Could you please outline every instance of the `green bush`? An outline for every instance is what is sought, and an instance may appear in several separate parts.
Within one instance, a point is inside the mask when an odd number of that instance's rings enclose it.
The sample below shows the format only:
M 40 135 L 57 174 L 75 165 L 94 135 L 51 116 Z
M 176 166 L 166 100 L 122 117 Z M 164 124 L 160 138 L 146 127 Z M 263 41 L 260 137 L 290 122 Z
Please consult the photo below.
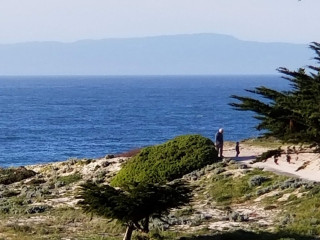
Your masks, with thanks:
M 179 136 L 163 144 L 147 147 L 141 150 L 139 154 L 130 159 L 119 172 L 112 181 L 111 184 L 115 186 L 123 186 L 137 182 L 140 183 L 164 183 L 183 176 L 184 175 L 214 162 L 217 161 L 217 153 L 211 140 L 200 135 L 186 135 L 182 136 Z
M 0 184 L 8 185 L 13 183 L 18 182 L 31 177 L 35 176 L 36 174 L 34 171 L 30 170 L 28 170 L 24 167 L 19 167 L 17 168 L 0 168 Z
M 62 185 L 68 185 L 72 183 L 76 182 L 82 179 L 82 176 L 78 173 L 74 173 L 76 174 L 73 174 L 65 176 L 61 176 L 57 178 L 57 182 L 60 182 L 64 184 Z

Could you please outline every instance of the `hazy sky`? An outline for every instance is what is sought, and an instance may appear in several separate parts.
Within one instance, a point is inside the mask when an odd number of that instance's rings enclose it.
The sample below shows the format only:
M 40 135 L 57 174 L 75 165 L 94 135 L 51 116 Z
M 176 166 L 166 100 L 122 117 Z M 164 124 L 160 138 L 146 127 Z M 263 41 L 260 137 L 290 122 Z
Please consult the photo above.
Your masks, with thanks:
M 218 33 L 231 35 L 243 40 L 249 40 L 269 42 L 282 42 L 309 43 L 313 41 L 320 41 L 320 33 L 319 29 L 320 17 L 319 11 L 320 7 L 320 0 L 186 0 L 0 0 L 0 43 L 9 43 L 31 41 L 59 41 L 68 42 L 83 39 L 98 39 L 118 37 L 133 37 L 189 33 Z

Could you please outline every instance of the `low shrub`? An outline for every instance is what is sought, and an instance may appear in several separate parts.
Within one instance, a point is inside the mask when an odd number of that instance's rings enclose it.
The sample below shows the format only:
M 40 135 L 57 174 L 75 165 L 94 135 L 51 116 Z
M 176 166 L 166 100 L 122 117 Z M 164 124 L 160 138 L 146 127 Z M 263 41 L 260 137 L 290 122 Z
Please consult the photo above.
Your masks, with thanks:
M 252 177 L 248 180 L 248 183 L 249 187 L 259 186 L 264 182 L 268 180 L 269 180 L 269 178 L 264 176 L 256 175 Z
M 59 182 L 62 186 L 71 184 L 72 183 L 76 182 L 82 179 L 82 176 L 78 173 L 74 173 L 76 174 L 73 174 L 65 176 L 61 176 L 57 178 L 57 182 Z
M 31 177 L 35 176 L 37 174 L 33 171 L 31 170 L 27 170 L 25 167 L 20 167 L 16 168 L 1 168 L 0 171 L 0 184 L 8 185 L 13 183 L 18 182 Z
M 235 181 L 232 176 L 224 175 L 224 178 L 221 174 L 219 175 L 212 175 L 210 183 L 206 185 L 211 198 L 220 205 L 227 205 L 233 203 L 240 203 L 251 199 L 271 191 L 273 186 L 274 182 L 282 180 L 285 177 L 280 176 L 267 172 L 265 172 L 259 169 L 252 169 L 244 175 L 240 177 Z
M 164 183 L 183 176 L 184 175 L 214 162 L 217 161 L 217 153 L 211 140 L 200 135 L 183 135 L 175 138 L 163 144 L 144 148 L 137 155 L 130 159 L 112 180 L 111 184 L 115 186 L 121 186 L 134 183 L 134 182 L 157 183 Z

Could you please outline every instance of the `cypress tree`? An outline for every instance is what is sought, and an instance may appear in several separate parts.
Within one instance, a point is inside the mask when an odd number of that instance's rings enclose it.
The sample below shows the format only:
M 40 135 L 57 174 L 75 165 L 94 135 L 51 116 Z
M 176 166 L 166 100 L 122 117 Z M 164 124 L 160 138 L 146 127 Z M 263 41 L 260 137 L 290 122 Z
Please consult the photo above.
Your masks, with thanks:
M 82 185 L 77 198 L 82 199 L 77 203 L 86 212 L 96 214 L 109 219 L 115 219 L 127 226 L 126 234 L 123 239 L 126 240 L 130 240 L 134 230 L 145 232 L 149 231 L 148 225 L 150 216 L 160 217 L 171 209 L 179 207 L 190 202 L 192 196 L 191 192 L 191 188 L 181 181 L 176 181 L 164 185 L 154 184 L 135 184 L 129 185 L 124 189 L 117 189 L 108 185 L 98 185 L 94 183 L 88 182 Z
M 283 74 L 283 78 L 290 82 L 291 89 L 288 91 L 277 91 L 263 86 L 255 88 L 254 90 L 245 90 L 259 96 L 259 99 L 234 95 L 230 97 L 239 101 L 229 104 L 235 109 L 241 111 L 252 111 L 256 113 L 255 118 L 259 120 L 259 124 L 255 127 L 259 130 L 266 130 L 264 136 L 272 136 L 287 142 L 303 142 L 320 143 L 320 67 L 316 66 L 308 66 L 308 68 L 311 72 L 307 73 L 304 68 L 300 68 L 296 71 L 291 71 L 286 68 L 279 68 L 278 71 Z M 320 43 L 312 42 L 310 48 L 314 51 L 316 55 L 315 59 L 318 65 L 320 62 Z M 261 98 L 265 100 L 260 100 Z

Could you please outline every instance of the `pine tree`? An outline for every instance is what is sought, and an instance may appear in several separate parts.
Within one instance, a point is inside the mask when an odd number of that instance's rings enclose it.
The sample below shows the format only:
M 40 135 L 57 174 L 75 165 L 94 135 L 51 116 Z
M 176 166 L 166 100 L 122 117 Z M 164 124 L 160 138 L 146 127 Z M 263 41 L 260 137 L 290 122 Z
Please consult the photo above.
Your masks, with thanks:
M 286 68 L 280 68 L 277 70 L 285 76 L 282 77 L 290 82 L 291 90 L 287 91 L 278 91 L 268 88 L 262 86 L 258 87 L 253 90 L 245 90 L 261 97 L 266 100 L 261 100 L 253 98 L 233 95 L 231 97 L 240 101 L 240 102 L 230 104 L 234 109 L 242 111 L 252 111 L 256 113 L 255 118 L 259 120 L 259 124 L 255 127 L 259 130 L 267 130 L 264 136 L 273 136 L 281 140 L 291 142 L 307 142 L 320 143 L 320 67 L 314 66 L 307 66 L 311 73 L 306 73 L 305 69 L 301 68 L 296 71 L 291 71 Z M 320 64 L 320 44 L 313 42 L 310 47 L 316 54 L 315 60 Z

